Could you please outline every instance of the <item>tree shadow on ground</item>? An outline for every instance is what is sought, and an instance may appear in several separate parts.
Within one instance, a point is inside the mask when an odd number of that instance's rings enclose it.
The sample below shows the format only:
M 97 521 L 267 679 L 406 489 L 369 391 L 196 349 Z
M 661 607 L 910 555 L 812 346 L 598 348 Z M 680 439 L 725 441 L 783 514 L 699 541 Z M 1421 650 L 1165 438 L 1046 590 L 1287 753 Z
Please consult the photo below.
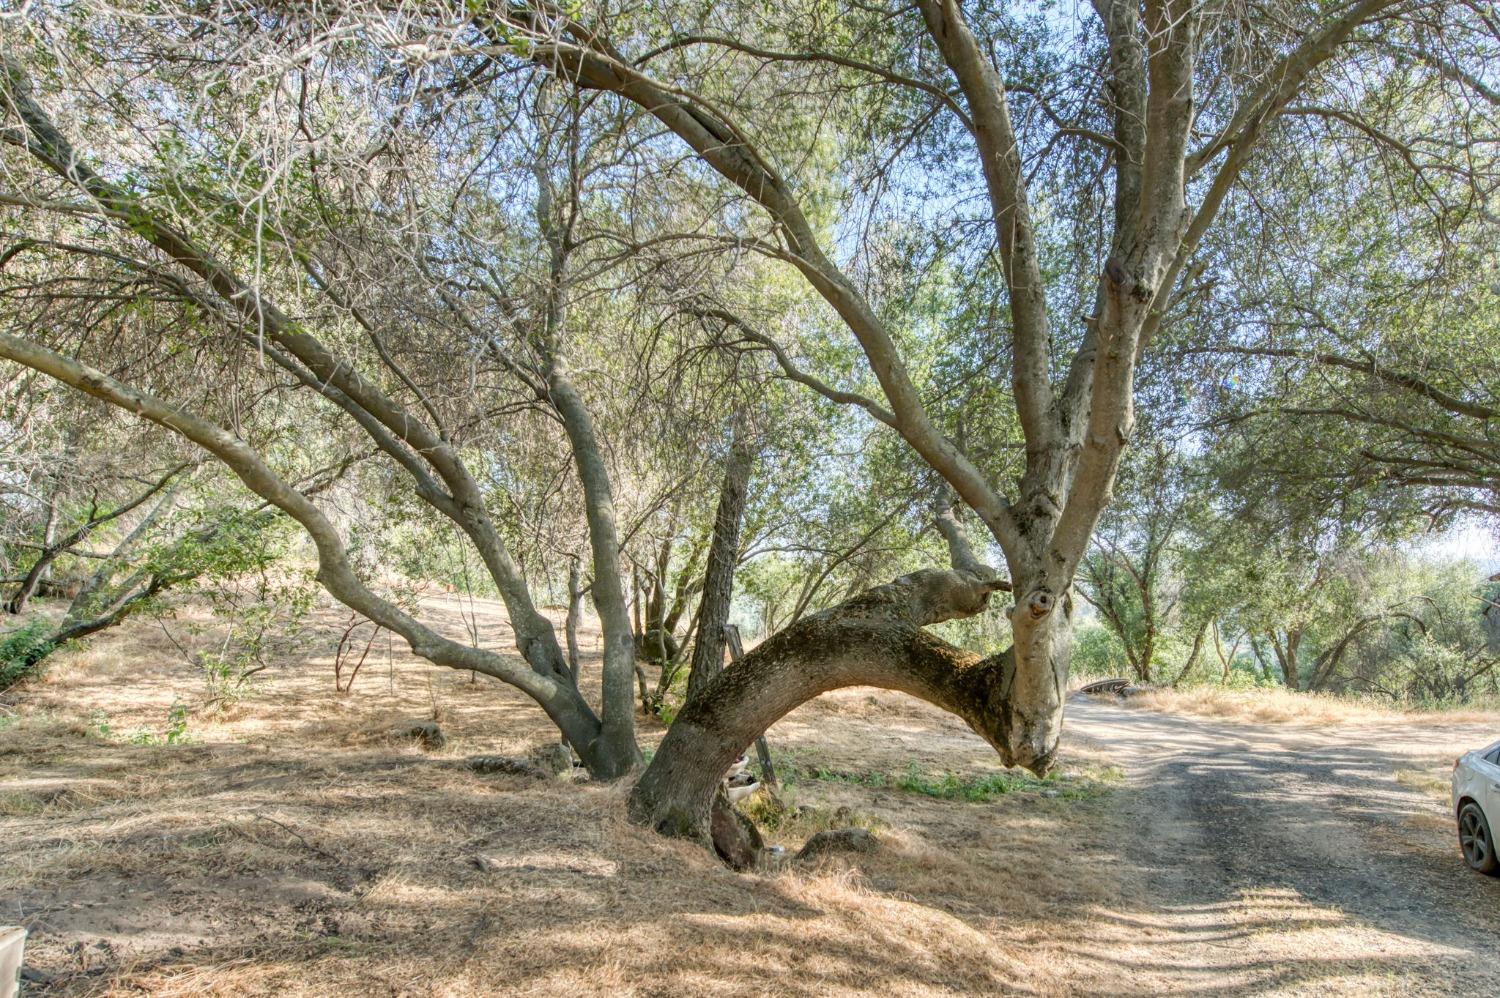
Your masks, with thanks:
M 809 869 L 734 874 L 697 848 L 650 834 L 625 822 L 622 789 L 473 774 L 458 764 L 464 753 L 514 753 L 555 738 L 536 709 L 506 687 L 401 661 L 352 698 L 334 695 L 327 661 L 288 672 L 223 723 L 193 729 L 202 744 L 139 747 L 102 739 L 82 721 L 104 696 L 132 704 L 141 692 L 127 672 L 102 685 L 89 675 L 40 688 L 29 714 L 0 734 L 0 918 L 32 928 L 28 963 L 55 976 L 39 993 L 161 992 L 250 993 L 656 994 L 1221 993 L 1287 989 L 1494 992 L 1495 884 L 1477 882 L 1441 848 L 1410 844 L 1413 794 L 1389 778 L 1404 757 L 1378 728 L 1329 749 L 1322 740 L 1137 713 L 1130 738 L 1147 749 L 1087 747 L 1087 710 L 1072 717 L 1067 752 L 1076 762 L 1123 765 L 1133 778 L 1102 796 L 1056 800 L 1025 792 L 984 803 L 938 800 L 893 789 L 837 783 L 799 784 L 799 801 L 831 811 L 844 805 L 885 825 L 880 853 Z M 773 732 L 807 764 L 888 768 L 912 759 L 969 773 L 993 754 L 959 722 L 898 694 L 846 690 L 801 708 Z M 385 720 L 438 708 L 453 742 L 435 755 L 378 736 Z M 153 712 L 195 677 L 178 665 L 148 679 Z

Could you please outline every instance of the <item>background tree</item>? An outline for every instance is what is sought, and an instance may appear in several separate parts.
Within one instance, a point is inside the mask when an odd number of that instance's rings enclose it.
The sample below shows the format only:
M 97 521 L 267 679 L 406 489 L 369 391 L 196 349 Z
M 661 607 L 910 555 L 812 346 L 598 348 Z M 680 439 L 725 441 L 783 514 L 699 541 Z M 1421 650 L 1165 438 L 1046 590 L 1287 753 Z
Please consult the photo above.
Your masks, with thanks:
M 1188 672 L 1196 662 L 1213 614 L 1197 612 L 1190 621 L 1184 621 L 1183 605 L 1192 586 L 1183 579 L 1179 564 L 1184 543 L 1183 533 L 1190 527 L 1197 499 L 1183 459 L 1169 450 L 1170 444 L 1159 440 L 1136 449 L 1119 482 L 1120 497 L 1102 519 L 1090 554 L 1084 558 L 1079 571 L 1080 594 L 1092 605 L 1105 625 L 1113 632 L 1137 681 L 1148 683 L 1159 677 L 1156 667 L 1164 645 L 1176 637 L 1179 628 L 1193 632 L 1186 637 L 1190 644 L 1184 663 L 1170 663 L 1173 671 Z

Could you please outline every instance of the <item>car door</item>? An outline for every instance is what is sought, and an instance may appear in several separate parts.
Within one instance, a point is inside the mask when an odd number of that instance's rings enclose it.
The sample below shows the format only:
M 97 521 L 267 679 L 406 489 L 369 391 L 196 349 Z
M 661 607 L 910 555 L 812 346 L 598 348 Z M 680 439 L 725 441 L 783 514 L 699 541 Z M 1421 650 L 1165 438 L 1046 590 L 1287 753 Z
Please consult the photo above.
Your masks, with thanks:
M 1474 766 L 1478 785 L 1475 789 L 1480 797 L 1482 808 L 1493 831 L 1500 832 L 1500 801 L 1500 745 L 1496 745 L 1486 752 Z

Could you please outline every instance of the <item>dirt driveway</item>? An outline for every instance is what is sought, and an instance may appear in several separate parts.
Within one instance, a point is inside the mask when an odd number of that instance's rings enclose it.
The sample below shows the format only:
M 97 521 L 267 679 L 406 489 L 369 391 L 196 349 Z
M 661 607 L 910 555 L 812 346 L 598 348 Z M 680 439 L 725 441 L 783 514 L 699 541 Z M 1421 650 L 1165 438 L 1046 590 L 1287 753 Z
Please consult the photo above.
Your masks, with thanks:
M 1069 705 L 1068 734 L 1103 746 L 1127 772 L 1130 790 L 1118 796 L 1121 863 L 1132 902 L 1109 933 L 1118 948 L 1113 957 L 1135 970 L 1141 990 L 1210 993 L 1234 992 L 1500 994 L 1500 880 L 1473 875 L 1459 860 L 1446 801 L 1438 797 L 1436 777 L 1459 750 L 1492 741 L 1496 733 L 1472 726 L 1352 725 L 1334 730 L 1253 725 L 1157 713 L 1079 696 Z

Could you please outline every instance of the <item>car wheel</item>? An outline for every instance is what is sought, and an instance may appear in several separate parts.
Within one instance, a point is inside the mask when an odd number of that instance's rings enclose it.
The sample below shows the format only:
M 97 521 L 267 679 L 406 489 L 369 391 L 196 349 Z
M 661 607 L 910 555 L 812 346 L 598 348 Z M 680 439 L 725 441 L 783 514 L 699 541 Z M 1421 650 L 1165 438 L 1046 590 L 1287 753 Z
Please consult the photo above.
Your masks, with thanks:
M 1493 876 L 1500 872 L 1500 860 L 1496 853 L 1496 845 L 1484 813 L 1476 803 L 1468 802 L 1459 812 L 1458 823 L 1460 846 L 1466 863 L 1473 869 Z

